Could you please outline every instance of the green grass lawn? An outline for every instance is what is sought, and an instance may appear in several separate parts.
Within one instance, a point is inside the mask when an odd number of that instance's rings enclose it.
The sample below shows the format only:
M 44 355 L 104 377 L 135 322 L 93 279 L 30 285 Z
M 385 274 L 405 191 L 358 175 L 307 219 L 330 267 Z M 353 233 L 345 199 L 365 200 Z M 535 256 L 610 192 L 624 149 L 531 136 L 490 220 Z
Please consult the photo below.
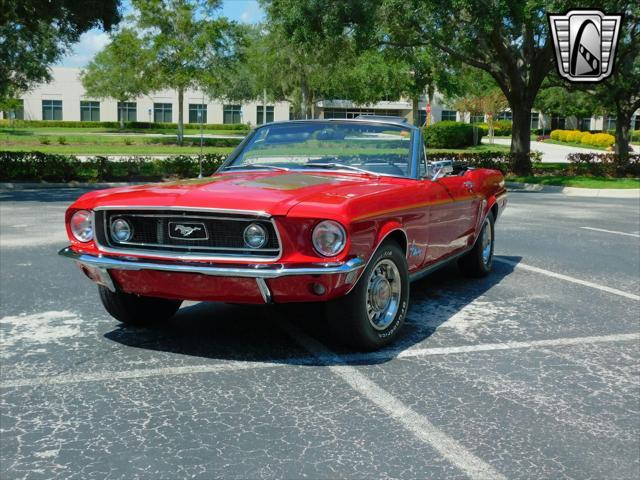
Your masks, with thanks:
M 48 127 L 30 127 L 18 128 L 0 127 L 0 134 L 5 134 L 17 136 L 63 135 L 89 135 L 97 133 L 128 134 L 162 134 L 176 137 L 176 129 L 119 129 L 99 127 L 93 128 Z M 236 135 L 242 137 L 248 132 L 236 130 L 209 130 L 203 129 L 205 135 L 209 134 L 222 135 Z M 201 131 L 197 128 L 193 128 L 185 127 L 184 131 L 185 135 L 199 135 Z
M 494 152 L 507 153 L 510 151 L 510 147 L 505 145 L 492 144 L 481 144 L 479 145 L 473 146 L 462 149 L 445 149 L 427 148 L 427 157 L 431 153 L 467 153 L 490 152 Z
M 139 156 L 152 155 L 199 154 L 201 150 L 199 146 L 156 145 L 115 145 L 109 144 L 87 145 L 36 145 L 32 146 L 24 145 L 4 145 L 0 140 L 0 150 L 9 151 L 37 151 L 45 153 L 58 154 L 83 155 L 135 155 Z M 230 153 L 233 149 L 232 147 L 209 147 L 205 146 L 202 150 L 203 153 L 217 153 L 226 154 Z
M 577 176 L 568 177 L 566 176 L 551 176 L 508 176 L 506 181 L 547 185 L 553 185 L 571 187 L 605 189 L 636 189 L 640 188 L 640 179 L 626 178 L 609 178 L 599 177 Z

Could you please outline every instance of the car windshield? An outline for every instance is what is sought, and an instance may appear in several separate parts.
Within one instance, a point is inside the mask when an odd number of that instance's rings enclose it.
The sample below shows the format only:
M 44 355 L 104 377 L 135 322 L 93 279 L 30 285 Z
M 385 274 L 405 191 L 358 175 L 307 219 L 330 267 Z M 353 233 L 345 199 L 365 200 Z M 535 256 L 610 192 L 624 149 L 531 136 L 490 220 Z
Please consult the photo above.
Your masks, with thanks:
M 261 169 L 281 170 L 286 169 L 329 169 L 359 171 L 381 175 L 408 176 L 410 169 L 411 147 L 411 130 L 400 125 L 378 124 L 362 122 L 320 122 L 314 121 L 271 124 L 257 129 L 243 147 L 222 170 Z

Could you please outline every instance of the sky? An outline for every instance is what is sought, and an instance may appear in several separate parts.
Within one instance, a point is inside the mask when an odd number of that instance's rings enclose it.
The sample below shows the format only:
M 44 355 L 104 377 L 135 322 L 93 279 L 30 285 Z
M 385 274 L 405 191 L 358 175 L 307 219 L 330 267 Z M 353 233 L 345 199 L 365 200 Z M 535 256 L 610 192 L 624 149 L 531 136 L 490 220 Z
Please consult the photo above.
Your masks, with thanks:
M 55 66 L 70 67 L 84 67 L 94 56 L 99 51 L 109 42 L 108 34 L 98 29 L 94 29 L 87 32 L 81 36 L 79 43 L 75 44 L 71 53 L 61 59 Z M 221 15 L 242 23 L 256 23 L 260 21 L 264 18 L 264 14 L 257 0 L 223 0 Z M 123 0 L 123 10 L 126 15 L 131 9 L 128 0 Z

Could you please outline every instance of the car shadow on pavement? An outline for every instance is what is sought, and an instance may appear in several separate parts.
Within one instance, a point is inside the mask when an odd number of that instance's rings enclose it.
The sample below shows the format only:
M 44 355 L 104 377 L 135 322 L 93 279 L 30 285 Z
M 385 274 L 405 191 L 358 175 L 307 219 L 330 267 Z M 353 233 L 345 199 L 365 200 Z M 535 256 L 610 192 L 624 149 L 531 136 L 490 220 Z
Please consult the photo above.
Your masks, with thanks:
M 413 284 L 411 290 L 411 304 L 405 324 L 395 342 L 388 347 L 373 353 L 358 353 L 342 345 L 331 334 L 323 320 L 323 304 L 295 304 L 262 306 L 239 305 L 205 302 L 183 306 L 169 322 L 149 328 L 130 327 L 123 324 L 103 336 L 108 339 L 127 346 L 145 350 L 218 360 L 279 363 L 305 365 L 329 365 L 345 362 L 356 365 L 378 364 L 391 360 L 399 353 L 424 342 L 453 316 L 512 273 L 514 266 L 495 261 L 493 272 L 486 278 L 470 279 L 461 275 L 454 263 Z M 317 357 L 307 351 L 283 329 L 282 325 L 290 325 L 299 332 L 320 342 L 341 357 L 340 361 L 330 354 Z M 522 257 L 500 256 L 516 265 Z

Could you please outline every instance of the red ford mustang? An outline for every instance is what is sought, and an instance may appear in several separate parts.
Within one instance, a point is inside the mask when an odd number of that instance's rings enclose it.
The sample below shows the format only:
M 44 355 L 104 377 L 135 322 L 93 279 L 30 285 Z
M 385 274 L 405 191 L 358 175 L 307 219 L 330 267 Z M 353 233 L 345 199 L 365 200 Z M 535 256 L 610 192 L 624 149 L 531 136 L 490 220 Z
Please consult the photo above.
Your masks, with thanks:
M 94 191 L 81 196 L 66 212 L 67 233 L 72 244 L 59 253 L 76 261 L 86 276 L 99 285 L 100 297 L 108 313 L 124 323 L 147 324 L 172 317 L 184 299 L 238 303 L 325 302 L 327 321 L 344 341 L 359 349 L 373 350 L 389 343 L 397 336 L 408 310 L 410 282 L 455 259 L 463 272 L 471 276 L 486 276 L 492 268 L 495 222 L 507 203 L 503 177 L 499 171 L 454 166 L 450 163 L 429 164 L 426 157 L 420 128 L 391 121 L 354 120 L 311 120 L 267 124 L 253 130 L 212 178 Z

